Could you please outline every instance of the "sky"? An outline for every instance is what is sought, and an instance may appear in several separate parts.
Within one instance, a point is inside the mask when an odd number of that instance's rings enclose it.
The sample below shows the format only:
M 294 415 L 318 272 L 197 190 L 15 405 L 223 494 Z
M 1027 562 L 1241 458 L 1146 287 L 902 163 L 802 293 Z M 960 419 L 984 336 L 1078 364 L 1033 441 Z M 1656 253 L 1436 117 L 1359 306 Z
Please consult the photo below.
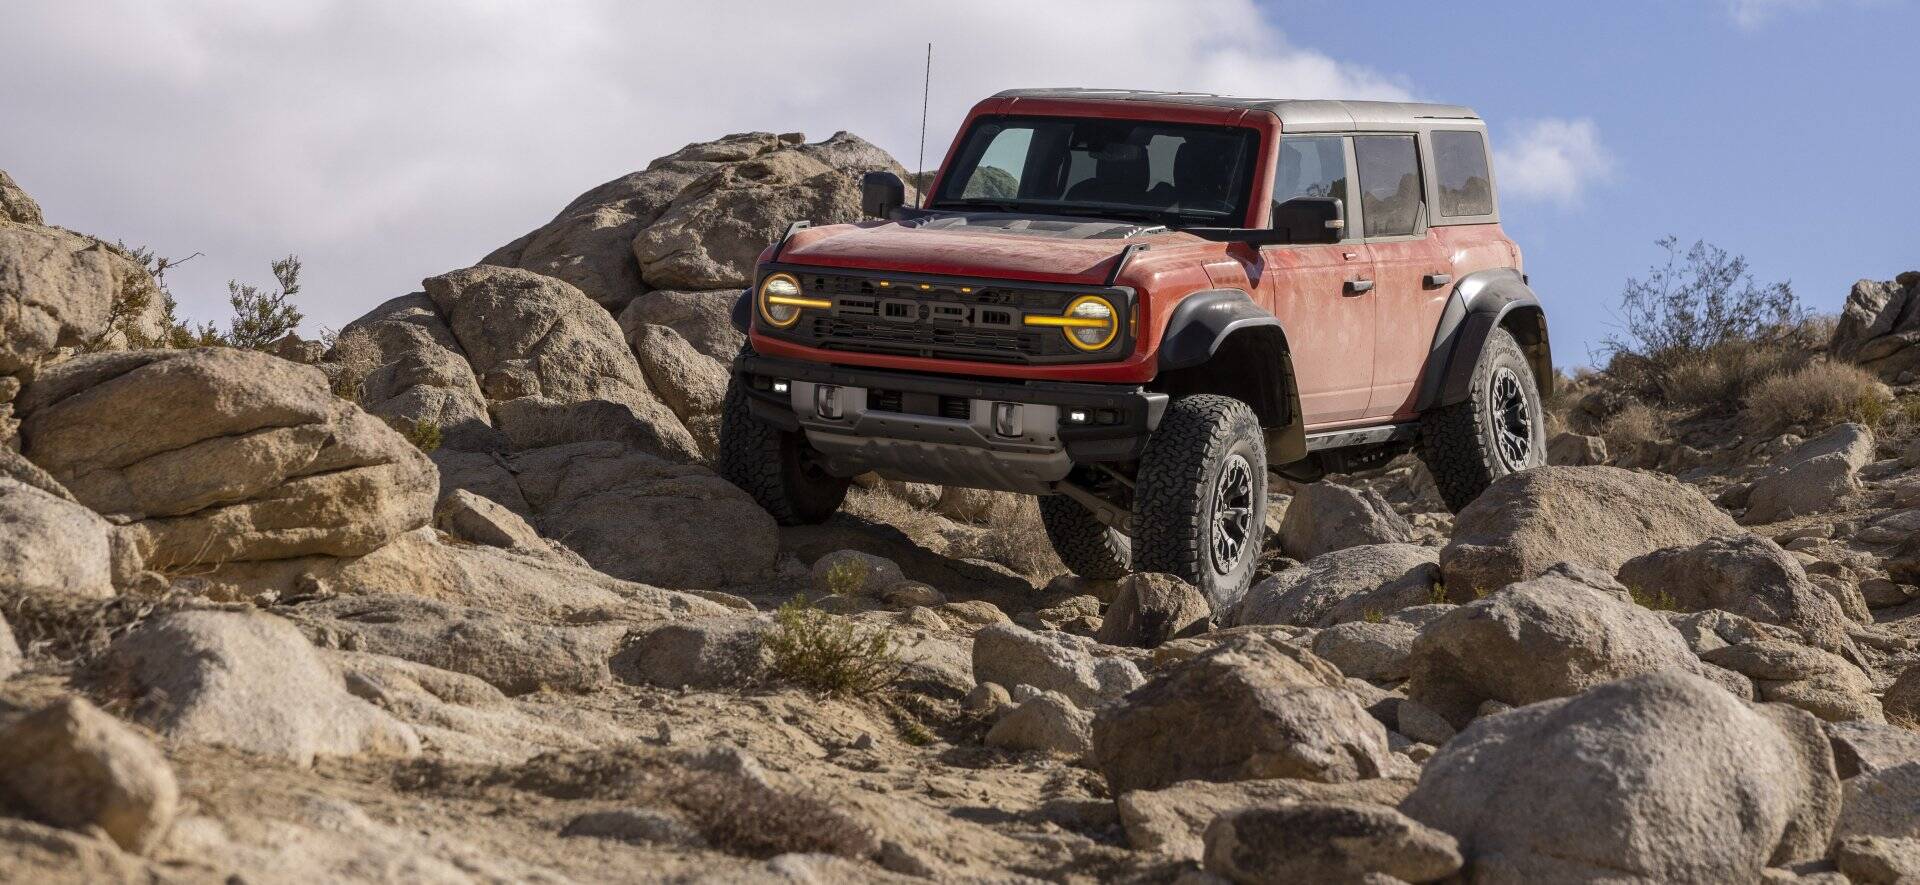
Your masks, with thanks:
M 1920 67 L 1913 64 L 1920 0 L 1683 0 L 1614 4 L 1513 2 L 1407 3 L 1384 0 L 1209 0 L 1203 3 L 1099 0 L 762 4 L 724 0 L 669 4 L 587 0 L 278 0 L 270 5 L 234 0 L 7 0 L 0 4 L 0 165 L 38 200 L 50 222 L 176 257 L 199 254 L 168 277 L 187 317 L 224 320 L 226 281 L 270 283 L 270 260 L 300 254 L 309 334 L 345 323 L 429 276 L 465 265 L 547 220 L 576 195 L 683 145 L 741 131 L 855 132 L 917 166 L 924 43 L 935 42 L 925 163 L 937 164 L 968 106 L 1003 87 L 1072 85 L 1201 91 L 1256 97 L 1395 98 L 1469 104 L 1489 122 L 1505 223 L 1548 310 L 1559 365 L 1588 364 L 1617 325 L 1614 310 L 1623 282 L 1661 258 L 1657 238 L 1705 239 L 1748 257 L 1760 283 L 1789 279 L 1810 308 L 1837 311 L 1853 281 L 1920 268 Z

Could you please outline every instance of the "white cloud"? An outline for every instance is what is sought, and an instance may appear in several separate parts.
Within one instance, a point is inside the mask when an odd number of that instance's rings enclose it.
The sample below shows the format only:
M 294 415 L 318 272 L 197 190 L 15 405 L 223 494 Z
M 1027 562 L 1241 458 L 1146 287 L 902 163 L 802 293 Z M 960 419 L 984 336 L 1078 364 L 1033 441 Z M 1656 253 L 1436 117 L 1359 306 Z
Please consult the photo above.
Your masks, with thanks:
M 1783 14 L 1811 11 L 1827 4 L 1830 0 L 1725 0 L 1728 11 L 1737 26 L 1747 30 L 1757 29 Z
M 850 129 L 915 164 L 924 41 L 936 42 L 927 163 L 936 165 L 968 105 L 1012 86 L 1079 85 L 1174 89 L 1285 97 L 1405 98 L 1409 89 L 1396 78 L 1289 43 L 1248 0 L 1206 3 L 996 0 L 962 4 L 767 4 L 728 0 L 666 5 L 603 0 L 382 3 L 375 0 L 185 0 L 181 2 L 12 0 L 0 42 L 0 163 L 39 199 L 53 222 L 175 254 L 206 253 L 172 275 L 187 314 L 223 316 L 225 279 L 262 280 L 269 259 L 297 251 L 307 263 L 306 306 L 313 322 L 337 326 L 432 274 L 466 264 L 545 220 L 575 195 L 689 142 L 743 130 L 806 131 L 813 139 Z
M 1533 120 L 1517 129 L 1517 137 L 1508 138 L 1503 145 L 1495 132 L 1496 174 L 1502 197 L 1519 200 L 1551 202 L 1564 206 L 1578 205 L 1588 188 L 1611 177 L 1614 167 L 1612 156 L 1601 141 L 1597 125 L 1590 119 L 1547 119 Z

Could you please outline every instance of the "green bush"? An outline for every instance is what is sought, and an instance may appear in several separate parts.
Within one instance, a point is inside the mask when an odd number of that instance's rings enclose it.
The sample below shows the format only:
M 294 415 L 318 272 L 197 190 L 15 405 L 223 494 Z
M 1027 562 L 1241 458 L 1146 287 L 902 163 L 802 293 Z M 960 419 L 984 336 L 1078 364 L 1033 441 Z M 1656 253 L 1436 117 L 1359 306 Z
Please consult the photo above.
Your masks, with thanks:
M 822 693 L 845 696 L 861 694 L 885 688 L 898 677 L 900 666 L 892 633 L 882 627 L 864 629 L 845 618 L 821 610 L 798 598 L 780 607 L 775 614 L 775 626 L 764 641 L 771 672 L 781 680 Z

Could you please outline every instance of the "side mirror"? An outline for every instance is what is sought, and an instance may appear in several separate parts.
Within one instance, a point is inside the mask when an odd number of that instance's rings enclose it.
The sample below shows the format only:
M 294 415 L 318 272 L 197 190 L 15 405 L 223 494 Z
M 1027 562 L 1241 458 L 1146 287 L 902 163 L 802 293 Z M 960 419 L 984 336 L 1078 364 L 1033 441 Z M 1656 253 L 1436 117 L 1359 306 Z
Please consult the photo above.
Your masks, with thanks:
M 890 171 L 873 171 L 863 174 L 861 181 L 861 205 L 863 213 L 870 217 L 885 219 L 892 217 L 893 213 L 905 204 L 905 187 L 900 178 Z
M 1329 197 L 1298 197 L 1273 205 L 1271 227 L 1282 232 L 1282 242 L 1300 244 L 1332 243 L 1340 241 L 1345 228 L 1344 205 L 1341 199 Z

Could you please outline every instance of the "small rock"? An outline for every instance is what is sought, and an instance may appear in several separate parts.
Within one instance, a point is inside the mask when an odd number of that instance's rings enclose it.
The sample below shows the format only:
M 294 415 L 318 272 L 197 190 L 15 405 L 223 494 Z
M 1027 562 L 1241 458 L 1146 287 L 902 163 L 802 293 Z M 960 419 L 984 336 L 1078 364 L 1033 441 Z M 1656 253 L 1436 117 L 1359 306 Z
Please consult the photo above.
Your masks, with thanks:
M 692 848 L 706 848 L 706 842 L 697 830 L 684 821 L 654 809 L 632 808 L 585 813 L 576 817 L 561 830 L 560 835 L 568 837 L 588 837 L 606 839 L 641 845 L 663 845 Z
M 673 688 L 686 687 L 705 689 L 740 687 L 755 683 L 763 676 L 767 662 L 762 643 L 772 625 L 764 618 L 708 618 L 669 622 L 630 634 L 625 647 L 609 662 L 615 675 L 624 680 Z
M 1884 715 L 1873 695 L 1871 682 L 1857 667 L 1836 655 L 1803 645 L 1778 639 L 1729 646 L 1702 654 L 1702 661 L 1743 674 L 1752 680 L 1760 700 L 1797 706 L 1827 721 L 1860 720 L 1883 723 Z
M 1235 636 L 1193 659 L 1177 664 L 1116 704 L 1100 710 L 1094 718 L 1092 762 L 1115 792 L 1163 787 L 1182 780 L 1232 780 L 1285 777 L 1333 783 L 1379 777 L 1393 769 L 1385 729 L 1350 693 L 1337 669 L 1305 651 L 1275 644 L 1256 636 Z
M 1907 666 L 1894 680 L 1885 691 L 1881 701 L 1888 720 L 1902 724 L 1909 728 L 1920 729 L 1920 663 Z
M 1396 724 L 1395 731 L 1413 740 L 1437 746 L 1444 745 L 1456 735 L 1456 730 L 1444 717 L 1418 701 L 1404 700 L 1396 706 Z
M 992 682 L 1011 687 L 1027 685 L 1046 691 L 1057 691 L 1084 708 L 1095 708 L 1132 690 L 1145 682 L 1137 666 L 1126 658 L 1096 657 L 1091 650 L 1097 646 L 1092 640 L 1057 632 L 1034 632 L 1010 623 L 985 627 L 976 632 L 971 656 L 976 682 Z
M 436 508 L 434 516 L 435 526 L 453 536 L 474 543 L 507 549 L 546 550 L 546 542 L 526 520 L 498 503 L 463 489 L 454 489 L 443 496 Z
M 24 657 L 10 626 L 4 617 L 0 615 L 0 681 L 4 681 L 20 671 L 24 663 Z
M 1205 866 L 1208 871 L 1242 883 L 1359 881 L 1369 876 L 1387 876 L 1399 881 L 1421 883 L 1442 879 L 1460 871 L 1463 861 L 1455 838 L 1410 819 L 1394 809 L 1356 803 L 1310 801 L 1276 806 L 1247 808 L 1223 814 L 1208 827 L 1205 836 Z
M 1909 885 L 1920 880 L 1920 839 L 1871 836 L 1857 836 L 1838 840 L 1833 857 L 1839 871 L 1849 880 L 1860 885 Z
M 882 599 L 889 607 L 904 608 L 922 607 L 929 608 L 945 604 L 947 600 L 944 594 L 931 586 L 917 581 L 906 580 L 893 585 L 882 592 Z
M 1413 787 L 1413 781 L 1381 778 L 1331 784 L 1295 779 L 1277 778 L 1228 782 L 1184 781 L 1161 789 L 1128 791 L 1119 795 L 1116 805 L 1130 845 L 1137 850 L 1154 852 L 1182 859 L 1200 861 L 1204 853 L 1203 835 L 1209 823 L 1222 814 L 1240 808 L 1304 801 L 1352 802 L 1387 807 L 1397 805 Z
M 967 711 L 986 718 L 995 718 L 1014 707 L 1013 701 L 1007 689 L 996 683 L 984 682 L 975 686 L 963 699 L 962 708 Z
M 46 822 L 71 829 L 98 826 L 126 851 L 144 854 L 165 834 L 173 819 L 178 801 L 178 787 L 168 759 L 150 740 L 81 698 L 69 697 L 19 720 L 0 732 L 0 793 Z
M 1823 722 L 1823 727 L 1833 747 L 1836 770 L 1843 780 L 1865 773 L 1870 773 L 1920 759 L 1920 733 L 1896 726 L 1862 721 Z
M 1299 626 L 1324 626 L 1379 617 L 1407 608 L 1434 602 L 1433 589 L 1438 576 L 1437 552 L 1429 547 L 1407 544 L 1357 545 L 1330 552 L 1306 563 L 1287 569 L 1253 586 L 1231 615 L 1235 625 L 1284 624 Z
M 1586 466 L 1604 464 L 1608 457 L 1608 449 L 1604 438 L 1563 431 L 1548 441 L 1547 462 L 1552 465 L 1569 466 Z
M 1092 715 L 1077 707 L 1065 696 L 1057 692 L 1042 692 L 999 718 L 986 735 L 985 741 L 988 746 L 1018 750 L 1034 750 L 1058 753 L 1077 758 L 1084 756 L 1089 750 Z
M 1406 679 L 1408 673 L 1408 659 L 1418 633 L 1414 628 L 1394 623 L 1372 623 L 1361 621 L 1339 624 L 1321 631 L 1314 636 L 1312 646 L 1314 653 L 1333 664 L 1348 676 L 1372 682 Z
M 1905 839 L 1920 839 L 1920 759 L 1880 770 L 1861 774 L 1844 782 L 1840 816 L 1833 830 L 1833 839 L 1840 840 L 1854 836 L 1876 836 Z
M 1151 648 L 1171 639 L 1203 632 L 1209 623 L 1211 611 L 1205 596 L 1185 581 L 1169 574 L 1133 574 L 1121 580 L 1119 592 L 1104 616 L 1102 625 L 1095 638 L 1104 644 Z
M 889 559 L 853 550 L 839 550 L 820 557 L 813 565 L 810 573 L 812 589 L 817 596 L 876 596 L 906 579 L 899 565 Z

